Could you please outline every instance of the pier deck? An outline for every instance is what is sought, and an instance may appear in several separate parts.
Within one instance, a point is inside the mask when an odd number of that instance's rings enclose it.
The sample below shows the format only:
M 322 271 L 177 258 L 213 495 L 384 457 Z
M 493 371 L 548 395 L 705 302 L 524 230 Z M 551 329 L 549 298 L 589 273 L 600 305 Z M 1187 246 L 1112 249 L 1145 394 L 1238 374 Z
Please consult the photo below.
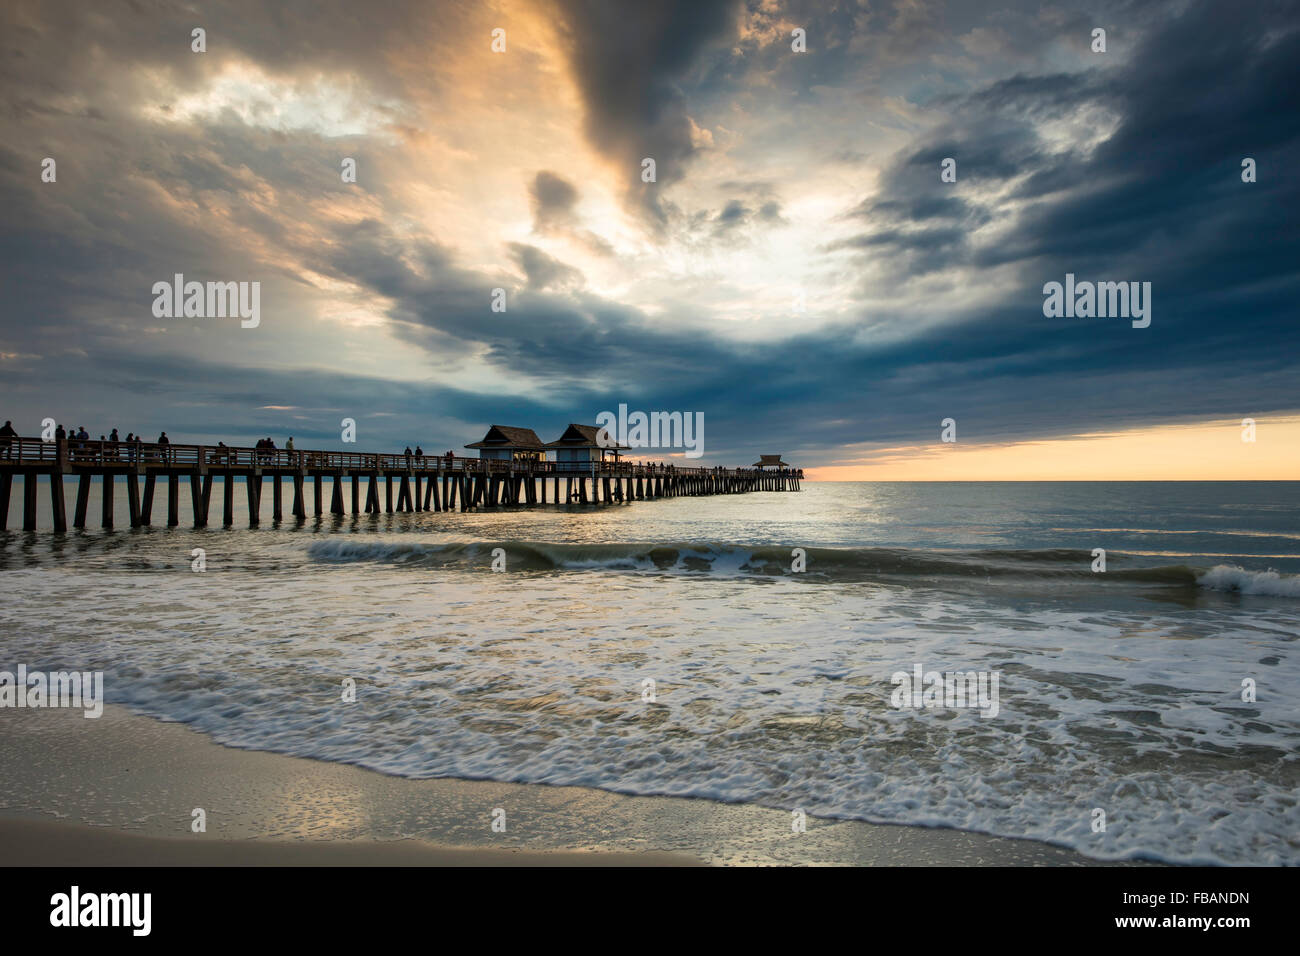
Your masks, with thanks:
M 610 504 L 669 497 L 799 490 L 803 472 L 798 469 L 739 469 L 679 467 L 670 464 L 615 461 L 580 463 L 545 461 L 498 461 L 456 456 L 414 456 L 337 451 L 266 449 L 243 447 L 66 440 L 14 437 L 0 440 L 0 528 L 7 527 L 13 476 L 23 476 L 23 529 L 36 530 L 38 478 L 47 475 L 54 531 L 65 532 L 68 524 L 63 482 L 67 476 L 78 476 L 72 527 L 85 528 L 91 483 L 98 478 L 102 484 L 100 527 L 114 527 L 114 488 L 119 477 L 126 483 L 130 526 L 150 526 L 157 482 L 164 478 L 167 488 L 167 525 L 179 525 L 180 478 L 188 478 L 195 527 L 207 527 L 214 479 L 222 478 L 222 524 L 233 525 L 235 481 L 244 480 L 249 526 L 259 525 L 262 493 L 267 479 L 272 483 L 274 521 L 284 520 L 284 478 L 292 482 L 291 518 L 307 517 L 305 488 L 310 478 L 314 514 L 346 515 L 349 496 L 352 513 L 476 510 L 485 507 L 546 505 L 548 480 L 552 486 L 551 503 Z M 323 508 L 324 479 L 333 479 L 329 509 Z

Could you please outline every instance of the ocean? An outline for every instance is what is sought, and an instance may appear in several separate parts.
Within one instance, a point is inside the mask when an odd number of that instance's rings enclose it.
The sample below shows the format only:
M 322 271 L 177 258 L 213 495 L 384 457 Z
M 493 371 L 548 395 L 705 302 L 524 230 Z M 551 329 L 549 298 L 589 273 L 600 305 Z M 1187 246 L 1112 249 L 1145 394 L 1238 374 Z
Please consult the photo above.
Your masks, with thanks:
M 103 670 L 107 701 L 159 719 L 183 722 L 224 744 L 363 766 L 389 774 L 590 786 L 624 793 L 679 795 L 805 811 L 808 815 L 959 829 L 1052 842 L 1097 858 L 1233 864 L 1300 864 L 1300 652 L 1300 483 L 805 483 L 801 492 L 672 499 L 607 506 L 310 518 L 273 527 L 266 492 L 260 529 L 243 527 L 243 489 L 237 489 L 236 528 L 189 529 L 183 486 L 181 528 L 165 528 L 165 492 L 150 529 L 2 535 L 1 670 Z M 930 671 L 997 675 L 997 713 L 966 706 L 912 707 L 894 677 Z M 355 702 L 343 701 L 346 680 L 355 682 Z

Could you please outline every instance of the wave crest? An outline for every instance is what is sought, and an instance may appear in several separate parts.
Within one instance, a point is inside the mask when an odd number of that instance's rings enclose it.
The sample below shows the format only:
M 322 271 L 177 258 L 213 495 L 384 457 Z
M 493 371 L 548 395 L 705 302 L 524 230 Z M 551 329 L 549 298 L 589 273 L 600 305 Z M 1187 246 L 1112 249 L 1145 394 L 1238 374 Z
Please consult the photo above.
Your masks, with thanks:
M 1114 582 L 1193 588 L 1290 598 L 1300 597 L 1300 576 L 1221 565 L 1206 571 L 1183 564 L 1139 567 L 1114 567 L 1126 559 L 1112 552 L 1110 569 L 1102 575 L 1091 572 L 1092 553 L 1073 549 L 1027 550 L 931 551 L 885 548 L 809 548 L 804 548 L 807 569 L 799 576 L 814 581 L 867 581 L 889 579 L 941 579 L 968 578 Z M 324 563 L 368 562 L 425 567 L 469 567 L 489 565 L 494 548 L 504 549 L 510 570 L 537 571 L 615 570 L 683 574 L 704 573 L 751 576 L 792 576 L 793 547 L 749 546 L 720 543 L 573 544 L 525 541 L 432 543 L 332 539 L 310 545 L 309 558 Z

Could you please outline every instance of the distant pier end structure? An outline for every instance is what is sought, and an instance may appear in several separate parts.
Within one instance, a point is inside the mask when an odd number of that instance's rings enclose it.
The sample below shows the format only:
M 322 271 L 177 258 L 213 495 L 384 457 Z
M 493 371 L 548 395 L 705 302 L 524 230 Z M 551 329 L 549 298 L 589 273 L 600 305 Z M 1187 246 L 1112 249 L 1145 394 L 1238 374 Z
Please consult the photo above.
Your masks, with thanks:
M 798 482 L 802 477 L 802 469 L 794 469 L 782 460 L 782 454 L 761 454 L 758 462 L 754 463 L 751 467 L 758 470 L 759 474 L 758 482 L 759 490 L 770 490 L 774 491 L 799 490 Z M 794 483 L 793 488 L 788 485 L 792 479 Z
M 306 519 L 309 483 L 314 515 L 343 515 L 365 513 L 469 511 L 486 507 L 548 504 L 548 480 L 551 503 L 609 504 L 651 499 L 767 491 L 798 491 L 804 473 L 767 454 L 752 468 L 692 467 L 660 462 L 630 462 L 622 459 L 627 446 L 606 447 L 598 439 L 597 427 L 570 424 L 556 441 L 543 443 L 532 429 L 492 425 L 482 441 L 465 446 L 479 451 L 479 458 L 244 447 L 65 439 L 53 441 L 15 436 L 0 436 L 0 529 L 7 527 L 14 477 L 22 477 L 23 529 L 36 530 L 39 479 L 47 479 L 54 532 L 66 532 L 69 523 L 65 499 L 65 479 L 77 478 L 72 527 L 86 528 L 92 483 L 100 480 L 100 525 L 114 527 L 116 490 L 120 479 L 125 485 L 128 516 L 131 527 L 152 526 L 154 501 L 161 482 L 166 485 L 166 525 L 180 524 L 181 479 L 186 479 L 194 527 L 207 527 L 215 479 L 221 480 L 222 525 L 234 525 L 236 483 L 244 483 L 249 526 L 260 524 L 264 487 L 271 481 L 273 521 L 285 519 L 286 479 L 292 491 L 289 517 Z M 331 483 L 328 509 L 324 501 L 326 478 Z M 556 460 L 545 460 L 548 449 L 556 452 Z

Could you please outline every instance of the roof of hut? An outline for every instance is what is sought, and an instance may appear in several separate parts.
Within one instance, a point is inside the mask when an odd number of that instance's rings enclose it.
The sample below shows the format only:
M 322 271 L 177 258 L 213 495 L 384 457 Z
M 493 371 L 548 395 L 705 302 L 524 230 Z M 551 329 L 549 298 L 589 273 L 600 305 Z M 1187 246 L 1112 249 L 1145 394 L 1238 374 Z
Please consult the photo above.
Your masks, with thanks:
M 783 462 L 780 454 L 771 455 L 763 454 L 758 462 L 754 463 L 751 467 L 765 467 L 769 466 L 778 467 L 790 467 L 787 463 Z
M 546 444 L 545 448 L 601 447 L 612 450 L 628 449 L 632 446 L 620 444 L 615 440 L 603 445 L 598 439 L 598 433 L 602 430 L 597 426 L 591 426 L 571 423 L 557 440 Z M 610 432 L 610 438 L 614 440 L 614 435 Z
M 529 428 L 495 425 L 490 426 L 483 440 L 463 446 L 470 449 L 493 448 L 502 448 L 535 451 L 542 451 L 547 447 L 533 430 Z

